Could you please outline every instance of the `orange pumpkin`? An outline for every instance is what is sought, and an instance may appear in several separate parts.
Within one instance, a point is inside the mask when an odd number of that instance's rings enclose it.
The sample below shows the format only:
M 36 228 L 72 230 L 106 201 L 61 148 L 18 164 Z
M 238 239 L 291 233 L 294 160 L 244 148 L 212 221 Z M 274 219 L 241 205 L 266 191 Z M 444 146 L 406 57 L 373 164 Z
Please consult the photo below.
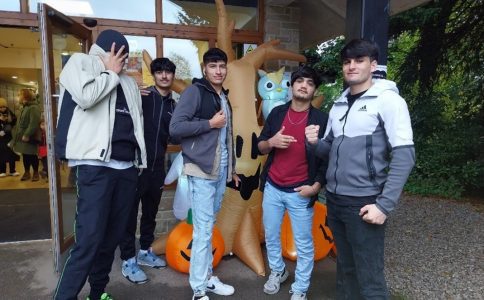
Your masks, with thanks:
M 193 229 L 191 213 L 191 208 L 188 213 L 187 220 L 179 223 L 170 233 L 166 242 L 166 259 L 169 266 L 174 269 L 180 272 L 189 273 L 192 242 L 193 242 L 192 237 Z M 217 266 L 223 255 L 225 247 L 223 238 L 219 229 L 214 226 L 212 237 L 212 239 L 213 269 Z
M 333 246 L 333 236 L 327 224 L 327 210 L 325 205 L 319 202 L 315 202 L 314 209 L 312 231 L 314 246 L 314 260 L 316 261 L 326 257 Z M 284 215 L 281 227 L 281 241 L 282 255 L 286 258 L 295 261 L 297 257 L 297 253 L 290 221 L 287 210 Z

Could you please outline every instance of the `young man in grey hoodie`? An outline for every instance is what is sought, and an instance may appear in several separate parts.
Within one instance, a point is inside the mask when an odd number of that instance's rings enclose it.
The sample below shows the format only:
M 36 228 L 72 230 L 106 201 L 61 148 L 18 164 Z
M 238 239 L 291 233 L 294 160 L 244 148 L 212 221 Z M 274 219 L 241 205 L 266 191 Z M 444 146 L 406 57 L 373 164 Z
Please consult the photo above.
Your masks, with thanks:
M 203 69 L 204 79 L 193 79 L 193 84 L 184 91 L 173 114 L 170 125 L 170 133 L 172 137 L 181 141 L 184 164 L 184 172 L 188 177 L 189 188 L 193 217 L 193 240 L 191 253 L 189 281 L 194 294 L 192 299 L 203 300 L 209 300 L 207 292 L 211 292 L 221 295 L 230 295 L 234 293 L 234 288 L 221 282 L 217 277 L 212 275 L 212 232 L 216 214 L 220 209 L 223 196 L 227 182 L 234 180 L 237 187 L 240 181 L 235 171 L 235 159 L 233 143 L 232 118 L 232 111 L 227 97 L 228 93 L 222 86 L 227 74 L 227 56 L 223 51 L 217 48 L 211 48 L 203 55 Z
M 67 260 L 56 289 L 54 299 L 75 299 L 89 277 L 90 288 L 89 300 L 112 299 L 104 290 L 108 282 L 115 250 L 125 232 L 129 215 L 134 203 L 138 178 L 138 168 L 146 168 L 146 155 L 143 131 L 143 121 L 140 92 L 135 81 L 121 71 L 130 50 L 126 38 L 115 30 L 106 30 L 100 33 L 89 54 L 77 53 L 71 57 L 61 72 L 59 79 L 61 88 L 60 107 L 56 131 L 55 152 L 59 159 L 68 160 L 68 165 L 76 171 L 77 201 L 75 224 L 75 242 Z
M 384 275 L 384 247 L 385 221 L 396 206 L 404 185 L 415 162 L 415 153 L 410 118 L 406 102 L 398 94 L 398 90 L 394 82 L 381 79 L 372 80 L 372 73 L 376 70 L 378 55 L 378 48 L 375 43 L 357 38 L 349 42 L 341 51 L 344 79 L 349 87 L 334 104 L 330 112 L 327 126 L 323 139 L 318 139 L 319 126 L 311 125 L 306 128 L 306 138 L 318 155 L 329 160 L 326 175 L 326 194 L 328 210 L 328 223 L 333 233 L 338 252 L 337 261 L 337 299 L 388 299 L 388 292 Z

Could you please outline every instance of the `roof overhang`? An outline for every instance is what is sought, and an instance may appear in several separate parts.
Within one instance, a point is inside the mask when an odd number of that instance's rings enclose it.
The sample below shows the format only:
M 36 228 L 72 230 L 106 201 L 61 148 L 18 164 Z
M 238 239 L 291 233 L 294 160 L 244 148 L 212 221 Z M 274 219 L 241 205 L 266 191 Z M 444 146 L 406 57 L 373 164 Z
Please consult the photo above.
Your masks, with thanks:
M 267 5 L 282 6 L 287 6 L 292 4 L 297 5 L 300 9 L 300 49 L 313 46 L 337 36 L 344 35 L 345 31 L 346 5 L 346 1 L 342 0 L 266 0 Z M 390 16 L 394 15 L 417 6 L 430 2 L 430 0 L 390 0 Z

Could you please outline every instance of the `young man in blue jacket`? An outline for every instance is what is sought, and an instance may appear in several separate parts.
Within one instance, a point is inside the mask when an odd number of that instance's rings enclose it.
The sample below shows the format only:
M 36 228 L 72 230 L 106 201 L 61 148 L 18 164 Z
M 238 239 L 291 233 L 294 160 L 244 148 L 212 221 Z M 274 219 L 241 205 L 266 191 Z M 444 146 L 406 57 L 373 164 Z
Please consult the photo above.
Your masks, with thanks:
M 136 199 L 133 206 L 124 238 L 120 245 L 122 264 L 122 274 L 129 281 L 138 284 L 146 283 L 148 279 L 144 271 L 140 269 L 139 265 L 160 269 L 166 266 L 166 262 L 154 254 L 151 249 L 151 245 L 154 240 L 155 221 L 163 189 L 165 174 L 164 160 L 169 136 L 169 125 L 175 106 L 175 102 L 172 98 L 172 93 L 171 89 L 174 79 L 176 67 L 168 58 L 157 58 L 149 65 L 156 85 L 143 90 L 142 102 L 144 125 L 144 135 L 147 154 L 147 168 L 139 175 Z M 142 205 L 142 213 L 140 223 L 140 249 L 136 257 L 135 237 L 137 224 L 138 209 L 140 201 Z
M 306 294 L 310 284 L 310 279 L 314 261 L 314 251 L 312 234 L 313 208 L 314 203 L 317 199 L 319 191 L 325 182 L 323 174 L 326 168 L 326 164 L 307 149 L 305 139 L 305 127 L 311 124 L 325 127 L 328 119 L 327 114 L 315 108 L 311 104 L 315 91 L 321 82 L 315 71 L 307 66 L 303 66 L 291 74 L 292 100 L 286 104 L 274 108 L 268 116 L 258 141 L 258 148 L 261 154 L 269 154 L 261 176 L 261 189 L 264 193 L 262 205 L 263 209 L 263 219 L 268 260 L 271 273 L 263 289 L 266 294 L 276 294 L 279 290 L 281 285 L 288 277 L 289 273 L 285 267 L 281 252 L 280 229 L 284 213 L 287 209 L 291 221 L 297 253 L 297 264 L 295 272 L 295 282 L 291 285 L 292 300 L 302 300 L 307 299 Z
M 384 246 L 385 224 L 388 215 L 395 209 L 404 185 L 415 162 L 415 153 L 410 118 L 406 102 L 398 94 L 398 90 L 394 82 L 381 79 L 372 80 L 372 74 L 376 69 L 378 57 L 378 49 L 375 43 L 357 38 L 349 42 L 341 51 L 344 79 L 349 87 L 334 104 L 330 112 L 328 123 L 323 139 L 318 138 L 319 126 L 311 125 L 306 128 L 306 137 L 318 156 L 329 158 L 327 173 L 326 193 L 328 209 L 328 224 L 332 231 L 338 252 L 337 261 L 337 299 L 388 299 L 388 292 L 384 275 Z
M 235 171 L 235 159 L 233 143 L 232 118 L 232 112 L 228 97 L 228 92 L 222 86 L 227 74 L 227 54 L 218 48 L 211 48 L 203 56 L 203 69 L 204 79 L 193 79 L 193 84 L 183 92 L 173 115 L 170 125 L 170 133 L 172 137 L 181 140 L 184 165 L 184 172 L 188 177 L 189 188 L 193 217 L 193 239 L 190 264 L 189 281 L 194 294 L 192 300 L 209 300 L 207 292 L 211 292 L 221 295 L 231 295 L 235 292 L 233 287 L 222 283 L 217 277 L 212 275 L 212 232 L 217 212 L 220 210 L 223 196 L 227 182 L 234 180 L 237 187 L 240 181 Z

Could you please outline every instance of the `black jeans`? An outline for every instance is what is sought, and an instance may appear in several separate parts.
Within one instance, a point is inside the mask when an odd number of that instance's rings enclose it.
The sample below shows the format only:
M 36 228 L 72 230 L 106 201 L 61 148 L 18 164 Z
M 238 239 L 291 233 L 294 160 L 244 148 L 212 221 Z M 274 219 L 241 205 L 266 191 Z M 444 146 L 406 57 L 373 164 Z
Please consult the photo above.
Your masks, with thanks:
M 109 276 L 114 258 L 115 250 L 123 236 L 125 231 L 129 214 L 135 198 L 137 181 L 137 171 L 134 167 L 120 170 L 97 166 L 81 165 L 72 169 L 76 172 L 76 179 L 78 196 L 75 223 L 75 242 L 58 283 L 54 298 L 55 300 L 75 299 L 85 283 L 88 276 L 91 288 L 90 299 L 99 299 L 109 281 Z
M 1 160 L 0 163 L 0 173 L 6 173 L 7 169 L 7 168 L 6 164 L 8 163 L 9 164 L 10 174 L 12 174 L 16 172 L 15 164 L 15 160 L 14 158 L 7 161 Z
M 163 190 L 165 172 L 161 170 L 152 171 L 147 169 L 144 169 L 138 180 L 138 188 L 136 198 L 130 214 L 126 232 L 122 241 L 120 244 L 121 260 L 127 260 L 135 256 L 136 249 L 135 244 L 135 236 L 136 232 L 139 203 L 141 202 L 142 206 L 142 214 L 140 222 L 140 247 L 143 251 L 149 249 L 154 240 L 154 232 L 156 225 L 156 221 L 155 221 Z
M 22 154 L 23 159 L 23 163 L 24 167 L 26 173 L 30 172 L 30 168 L 32 165 L 33 172 L 36 173 L 38 172 L 39 164 L 38 156 L 36 155 L 26 154 Z
M 385 225 L 380 225 L 370 224 L 366 222 L 359 216 L 360 206 L 340 206 L 328 201 L 328 224 L 333 234 L 337 250 L 337 299 L 389 299 L 388 291 L 384 274 L 384 245 Z

